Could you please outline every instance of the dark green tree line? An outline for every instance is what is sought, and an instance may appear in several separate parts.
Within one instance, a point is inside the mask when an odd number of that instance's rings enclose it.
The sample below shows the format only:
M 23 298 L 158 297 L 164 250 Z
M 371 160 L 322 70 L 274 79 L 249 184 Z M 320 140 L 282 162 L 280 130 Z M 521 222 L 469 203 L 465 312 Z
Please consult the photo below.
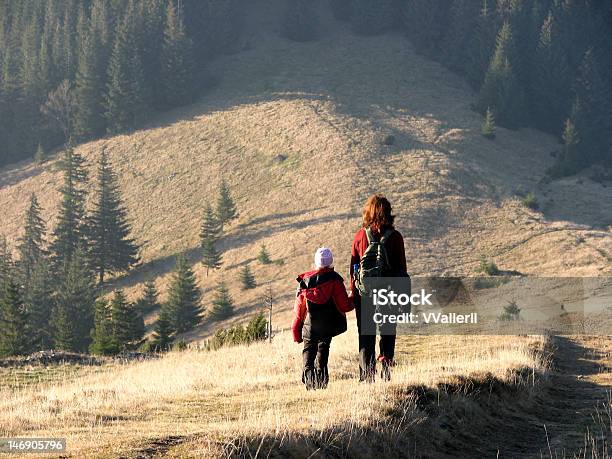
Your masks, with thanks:
M 33 156 L 40 143 L 45 151 L 58 146 L 70 139 L 83 140 L 131 129 L 144 118 L 151 106 L 161 109 L 192 102 L 198 95 L 193 84 L 199 71 L 216 55 L 233 49 L 242 29 L 242 8 L 238 8 L 238 0 L 125 0 L 90 0 L 79 2 L 72 0 L 22 0 L 1 2 L 0 11 L 0 116 L 3 122 L 0 128 L 0 165 Z M 62 108 L 63 118 L 60 123 L 52 110 L 40 110 L 52 97 L 54 109 Z

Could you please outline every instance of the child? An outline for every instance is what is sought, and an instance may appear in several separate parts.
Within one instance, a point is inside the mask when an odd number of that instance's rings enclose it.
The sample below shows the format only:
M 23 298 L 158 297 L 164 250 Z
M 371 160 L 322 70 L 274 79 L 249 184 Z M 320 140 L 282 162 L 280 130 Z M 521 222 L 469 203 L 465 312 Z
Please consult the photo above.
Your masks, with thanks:
M 319 388 L 326 388 L 329 380 L 327 365 L 332 337 L 343 333 L 347 328 L 345 313 L 353 309 L 352 301 L 348 297 L 342 277 L 333 270 L 333 254 L 329 248 L 318 248 L 315 254 L 314 260 L 316 269 L 302 274 L 297 277 L 299 285 L 294 310 L 294 318 L 292 328 L 295 343 L 304 342 L 303 353 L 304 370 L 302 378 L 307 390 Z

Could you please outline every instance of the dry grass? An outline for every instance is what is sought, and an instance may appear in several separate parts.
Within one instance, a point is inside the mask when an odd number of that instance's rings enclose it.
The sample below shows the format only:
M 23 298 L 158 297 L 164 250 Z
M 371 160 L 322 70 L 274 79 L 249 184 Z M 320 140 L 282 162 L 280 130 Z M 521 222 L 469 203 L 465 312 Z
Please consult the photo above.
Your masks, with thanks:
M 372 386 L 360 384 L 354 379 L 357 368 L 355 333 L 348 333 L 334 340 L 330 363 L 331 383 L 326 391 L 306 392 L 300 382 L 301 359 L 299 346 L 291 343 L 289 333 L 277 335 L 272 344 L 263 343 L 208 352 L 192 350 L 168 354 L 164 359 L 129 364 L 59 382 L 35 384 L 19 390 L 0 389 L 0 436 L 64 436 L 68 438 L 69 451 L 73 457 L 126 453 L 147 445 L 155 439 L 177 436 L 184 438 L 204 436 L 211 446 L 227 445 L 240 438 L 271 438 L 329 431 L 340 425 L 351 426 L 356 432 L 383 422 L 402 396 L 406 398 L 406 426 L 416 425 L 426 416 L 406 394 L 410 387 L 436 388 L 441 383 L 455 384 L 458 376 L 478 378 L 485 374 L 512 385 L 517 384 L 517 374 L 526 368 L 537 373 L 544 371 L 547 364 L 541 353 L 545 339 L 536 337 L 492 337 L 486 340 L 472 337 L 402 337 L 399 343 L 398 365 L 391 384 L 376 383 Z M 529 377 L 521 381 L 529 385 Z
M 359 225 L 360 206 L 371 191 L 382 191 L 390 197 L 396 209 L 398 227 L 405 236 L 410 273 L 472 273 L 483 254 L 501 268 L 541 275 L 603 275 L 610 273 L 612 190 L 588 180 L 565 179 L 546 186 L 538 182 L 554 159 L 548 154 L 559 147 L 554 138 L 532 130 L 508 131 L 500 128 L 494 143 L 480 137 L 481 116 L 468 109 L 473 95 L 464 82 L 441 66 L 418 55 L 402 36 L 391 34 L 368 38 L 353 36 L 340 23 L 321 31 L 320 40 L 310 43 L 291 43 L 274 34 L 275 9 L 271 1 L 256 4 L 262 23 L 252 24 L 248 50 L 214 61 L 209 73 L 219 77 L 219 83 L 194 105 L 162 116 L 144 130 L 82 145 L 79 149 L 92 165 L 104 147 L 118 171 L 136 239 L 142 246 L 143 267 L 115 283 L 134 297 L 142 280 L 154 278 L 163 293 L 177 252 L 185 252 L 198 260 L 198 231 L 203 205 L 214 199 L 220 175 L 227 179 L 238 202 L 240 217 L 224 237 L 224 269 L 207 277 L 198 264 L 197 273 L 202 287 L 208 292 L 222 276 L 228 281 L 241 315 L 246 316 L 259 304 L 263 288 L 241 293 L 234 281 L 242 264 L 250 262 L 260 285 L 270 281 L 279 298 L 277 323 L 287 324 L 294 274 L 308 268 L 315 248 L 323 243 L 335 250 L 339 272 L 346 273 L 351 237 Z M 60 177 L 53 160 L 46 164 L 23 163 L 0 170 L 0 230 L 14 243 L 21 230 L 21 220 L 30 192 L 37 193 L 51 227 L 56 215 Z M 524 208 L 514 193 L 519 188 L 535 191 L 545 210 L 542 215 Z M 266 244 L 273 258 L 285 263 L 260 266 L 255 260 L 261 242 Z M 394 147 L 381 144 L 388 133 L 397 138 Z M 207 337 L 211 329 L 206 326 L 189 338 Z M 279 154 L 287 156 L 286 161 L 274 161 Z

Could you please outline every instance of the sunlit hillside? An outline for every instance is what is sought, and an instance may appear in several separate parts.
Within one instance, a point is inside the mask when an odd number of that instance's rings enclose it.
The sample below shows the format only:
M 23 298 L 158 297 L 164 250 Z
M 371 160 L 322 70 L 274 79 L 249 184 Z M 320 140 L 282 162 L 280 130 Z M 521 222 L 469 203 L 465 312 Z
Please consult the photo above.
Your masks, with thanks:
M 473 274 L 483 256 L 504 271 L 545 276 L 608 276 L 612 274 L 612 188 L 591 180 L 589 172 L 550 182 L 544 176 L 560 146 L 557 139 L 533 129 L 498 129 L 494 141 L 481 136 L 482 116 L 471 109 L 475 96 L 465 81 L 441 65 L 421 56 L 398 31 L 370 37 L 358 36 L 322 11 L 319 40 L 300 44 L 280 36 L 275 1 L 253 2 L 249 24 L 239 51 L 212 61 L 200 85 L 213 86 L 191 105 L 159 116 L 138 131 L 79 145 L 92 174 L 99 154 L 105 149 L 117 171 L 134 236 L 142 248 L 140 265 L 109 280 L 108 289 L 123 288 L 132 300 L 141 293 L 144 280 L 155 279 L 163 300 L 176 257 L 186 253 L 204 293 L 202 307 L 210 308 L 213 289 L 224 279 L 236 304 L 236 316 L 219 323 L 206 320 L 184 337 L 191 348 L 146 361 L 87 367 L 0 369 L 0 436 L 67 437 L 70 457 L 287 457 L 372 457 L 380 454 L 430 457 L 489 456 L 571 457 L 587 444 L 594 457 L 608 458 L 612 422 L 611 339 L 604 337 L 446 336 L 398 338 L 398 362 L 392 383 L 358 384 L 356 323 L 332 343 L 329 390 L 308 393 L 300 383 L 301 349 L 288 334 L 297 274 L 310 268 L 315 248 L 324 245 L 334 249 L 336 269 L 346 278 L 353 235 L 359 227 L 362 204 L 372 192 L 384 192 L 394 205 L 397 225 L 405 239 L 410 274 Z M 22 231 L 22 218 L 31 192 L 37 193 L 49 229 L 55 224 L 61 180 L 57 153 L 42 165 L 27 161 L 0 169 L 0 230 L 13 248 Z M 223 251 L 223 267 L 207 275 L 200 261 L 199 232 L 204 206 L 216 200 L 221 177 L 228 181 L 240 216 L 226 228 L 218 247 Z M 268 290 L 274 295 L 273 341 L 209 351 L 197 347 L 219 327 L 245 322 L 261 309 Z M 257 289 L 241 291 L 237 275 L 247 262 L 256 276 Z M 540 209 L 530 210 L 522 200 L 529 191 L 535 195 Z M 273 261 L 265 266 L 256 260 L 264 243 Z

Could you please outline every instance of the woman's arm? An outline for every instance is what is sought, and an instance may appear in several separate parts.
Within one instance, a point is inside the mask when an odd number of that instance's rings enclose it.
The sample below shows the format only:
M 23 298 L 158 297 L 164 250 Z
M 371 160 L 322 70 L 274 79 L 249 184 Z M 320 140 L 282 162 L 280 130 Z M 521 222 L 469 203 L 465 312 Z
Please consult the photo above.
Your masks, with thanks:
M 355 235 L 351 251 L 351 258 L 349 270 L 350 278 L 350 291 L 353 295 L 356 291 L 354 283 L 354 266 L 360 264 L 360 253 L 359 249 L 360 231 L 358 231 Z

